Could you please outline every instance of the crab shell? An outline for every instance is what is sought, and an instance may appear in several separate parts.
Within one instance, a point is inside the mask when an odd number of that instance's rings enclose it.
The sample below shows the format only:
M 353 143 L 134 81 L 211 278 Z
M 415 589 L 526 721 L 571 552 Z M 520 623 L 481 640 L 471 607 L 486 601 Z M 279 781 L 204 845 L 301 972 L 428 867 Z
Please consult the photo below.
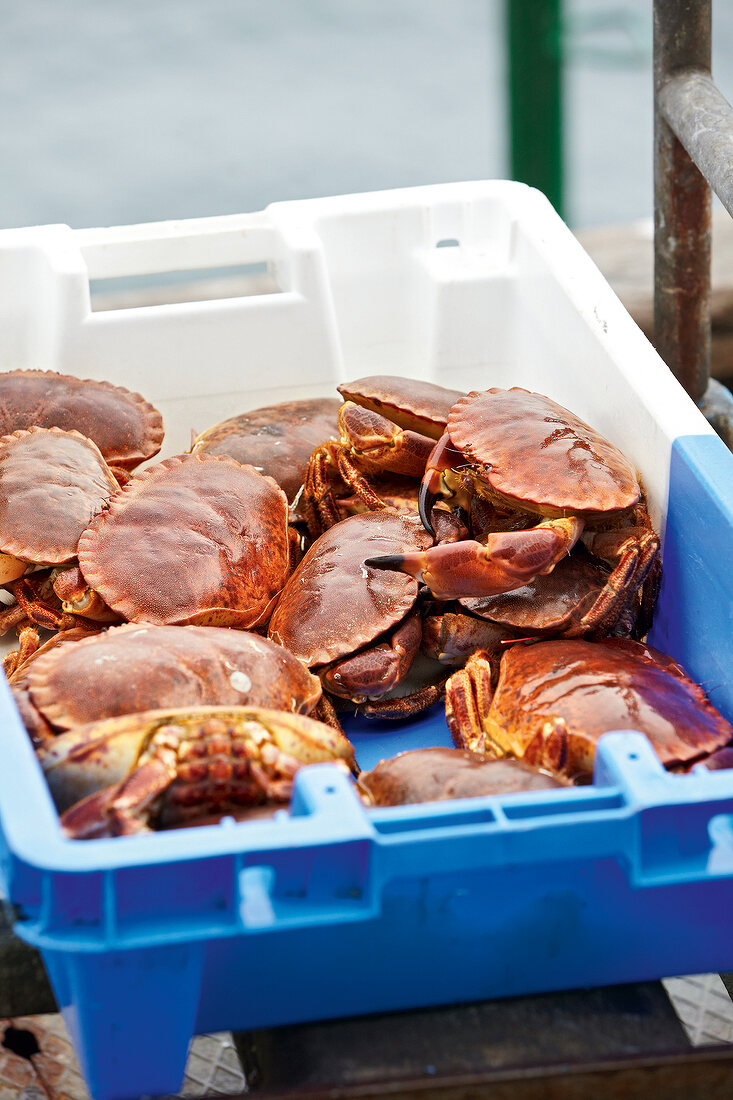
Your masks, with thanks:
M 418 589 L 417 583 L 405 574 L 374 570 L 363 563 L 373 553 L 389 553 L 409 548 L 420 549 L 432 544 L 432 538 L 423 530 L 417 517 L 394 514 L 383 510 L 350 517 L 333 526 L 313 544 L 286 585 L 270 621 L 269 638 L 285 646 L 309 667 L 319 667 L 353 654 L 402 622 L 414 607 Z
M 485 755 L 465 750 L 437 747 L 406 751 L 392 758 L 380 761 L 370 772 L 361 772 L 357 785 L 361 797 L 368 805 L 387 806 L 537 790 L 542 790 L 567 785 L 564 781 L 518 760 L 510 759 L 489 759 Z
M 27 430 L 19 430 L 0 438 L 0 584 L 25 572 L 25 566 L 12 567 L 12 562 L 54 565 L 75 560 L 79 538 L 94 516 L 101 511 L 119 487 L 96 444 L 78 432 L 51 428 L 34 427 Z
M 293 775 L 300 765 L 341 761 L 351 770 L 355 770 L 353 747 L 345 736 L 329 726 L 304 716 L 258 707 L 211 707 L 158 709 L 97 722 L 66 734 L 39 751 L 39 759 L 58 809 L 63 812 L 84 798 L 93 816 L 100 804 L 89 796 L 128 779 L 128 808 L 151 811 L 150 800 L 160 795 L 170 804 L 166 824 L 235 807 L 289 801 Z M 161 778 L 156 765 L 162 760 L 169 777 L 162 790 L 157 785 Z M 86 814 L 83 806 L 75 811 L 76 829 Z
M 141 462 L 154 456 L 160 449 L 164 432 L 161 414 L 140 395 L 107 382 L 84 380 L 50 371 L 30 370 L 17 370 L 0 373 L 0 436 L 36 426 L 78 431 L 95 442 L 108 464 L 131 470 Z
M 284 493 L 273 480 L 227 456 L 191 454 L 164 460 L 135 477 L 109 501 L 109 510 L 97 516 L 80 538 L 78 548 L 79 566 L 88 585 L 123 619 L 156 623 L 231 626 L 246 630 L 264 623 L 289 573 L 288 504 Z
M 452 445 L 475 467 L 476 481 L 498 500 L 546 517 L 587 516 L 624 511 L 640 500 L 640 489 L 635 469 L 621 451 L 573 413 L 544 395 L 515 387 L 508 390 L 493 388 L 483 392 L 474 391 L 456 401 L 448 416 L 448 431 Z
M 158 707 L 216 705 L 251 705 L 309 714 L 321 696 L 321 683 L 288 650 L 254 634 L 222 628 L 190 626 L 184 627 L 126 624 L 71 644 L 61 644 L 29 661 L 11 688 L 28 730 L 36 740 L 99 720 Z
M 337 415 L 341 402 L 335 398 L 320 398 L 285 402 L 252 410 L 219 423 L 196 436 L 191 453 L 226 454 L 243 464 L 251 464 L 260 472 L 273 478 L 285 492 L 289 502 L 293 502 L 303 483 L 308 460 L 312 451 L 324 441 L 337 434 Z
M 686 766 L 720 748 L 733 738 L 733 727 L 711 704 L 703 691 L 672 658 L 644 644 L 626 639 L 607 639 L 602 641 L 552 640 L 527 645 L 515 644 L 502 657 L 497 687 L 489 707 L 482 706 L 480 676 L 476 681 L 475 693 L 480 719 L 475 725 L 468 720 L 465 699 L 453 686 L 463 683 L 475 658 L 447 684 L 446 718 L 457 745 L 496 755 L 508 754 L 576 778 L 589 778 L 592 774 L 596 743 L 605 731 L 632 729 L 646 734 L 664 766 Z

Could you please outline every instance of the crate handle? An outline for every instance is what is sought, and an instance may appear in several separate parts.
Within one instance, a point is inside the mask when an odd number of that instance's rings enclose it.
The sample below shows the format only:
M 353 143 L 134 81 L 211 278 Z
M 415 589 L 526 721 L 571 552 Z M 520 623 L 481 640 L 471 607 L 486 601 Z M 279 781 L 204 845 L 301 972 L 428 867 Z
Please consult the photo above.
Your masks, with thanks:
M 279 251 L 276 229 L 267 210 L 250 214 L 194 219 L 74 231 L 75 242 L 80 249 L 91 280 L 98 280 L 179 271 L 190 271 L 255 264 L 275 260 Z
M 682 883 L 729 876 L 733 871 L 733 845 L 730 840 L 733 811 L 733 770 L 710 771 L 703 765 L 697 765 L 687 774 L 671 774 L 664 769 L 647 738 L 640 733 L 622 732 L 606 735 L 599 746 L 595 781 L 619 785 L 634 816 L 635 830 L 629 849 L 632 880 L 640 887 Z
M 378 910 L 379 900 L 374 888 L 373 859 L 374 830 L 355 793 L 350 778 L 335 765 L 325 764 L 301 769 L 296 776 L 289 814 L 284 812 L 282 822 L 286 829 L 293 818 L 298 819 L 297 842 L 282 848 L 251 850 L 243 857 L 237 876 L 240 922 L 245 931 L 292 928 L 312 924 L 338 924 L 346 921 L 371 919 Z

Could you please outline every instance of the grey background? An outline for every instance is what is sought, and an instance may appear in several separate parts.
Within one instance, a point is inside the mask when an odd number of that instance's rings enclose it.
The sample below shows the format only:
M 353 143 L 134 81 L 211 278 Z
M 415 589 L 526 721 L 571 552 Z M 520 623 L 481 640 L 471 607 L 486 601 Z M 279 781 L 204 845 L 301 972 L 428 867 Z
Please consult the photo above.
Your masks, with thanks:
M 0 227 L 62 222 L 78 227 L 251 211 L 272 201 L 444 181 L 508 176 L 502 0 L 23 0 L 0 0 Z M 652 210 L 651 0 L 566 0 L 567 219 L 576 228 L 648 216 Z M 714 76 L 729 99 L 733 88 L 733 4 L 719 2 L 714 6 L 715 40 Z

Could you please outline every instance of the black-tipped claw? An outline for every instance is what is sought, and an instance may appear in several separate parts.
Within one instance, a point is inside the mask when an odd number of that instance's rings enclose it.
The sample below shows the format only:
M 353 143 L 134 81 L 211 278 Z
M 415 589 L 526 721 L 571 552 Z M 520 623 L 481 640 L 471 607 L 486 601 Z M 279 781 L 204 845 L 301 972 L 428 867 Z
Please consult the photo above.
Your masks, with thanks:
M 435 537 L 435 531 L 431 521 L 431 512 L 437 498 L 437 494 L 432 490 L 426 479 L 420 485 L 418 500 L 418 509 L 421 521 L 424 527 L 428 533 Z
M 401 570 L 404 560 L 404 555 L 398 554 L 386 554 L 364 559 L 364 565 L 386 570 Z

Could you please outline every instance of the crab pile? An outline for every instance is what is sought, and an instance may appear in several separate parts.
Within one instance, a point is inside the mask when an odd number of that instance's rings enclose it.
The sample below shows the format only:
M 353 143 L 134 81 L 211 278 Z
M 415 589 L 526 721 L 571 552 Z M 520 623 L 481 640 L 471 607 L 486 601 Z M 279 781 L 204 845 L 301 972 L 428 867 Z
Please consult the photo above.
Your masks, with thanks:
M 116 386 L 39 371 L 10 371 L 0 377 L 0 633 L 17 633 L 18 645 L 2 663 L 70 837 L 96 837 L 260 814 L 287 803 L 296 769 L 313 761 L 333 760 L 359 774 L 339 719 L 353 709 L 376 718 L 404 717 L 444 703 L 455 748 L 404 753 L 359 778 L 358 791 L 368 805 L 589 782 L 597 739 L 607 729 L 633 728 L 646 733 L 666 767 L 682 770 L 701 760 L 725 766 L 733 729 L 676 662 L 646 645 L 661 578 L 660 546 L 636 471 L 627 457 L 595 429 L 548 397 L 516 387 L 465 393 L 414 380 L 377 376 L 339 385 L 340 397 L 292 401 L 243 412 L 196 435 L 189 452 L 153 462 L 163 443 L 162 417 L 145 398 Z

